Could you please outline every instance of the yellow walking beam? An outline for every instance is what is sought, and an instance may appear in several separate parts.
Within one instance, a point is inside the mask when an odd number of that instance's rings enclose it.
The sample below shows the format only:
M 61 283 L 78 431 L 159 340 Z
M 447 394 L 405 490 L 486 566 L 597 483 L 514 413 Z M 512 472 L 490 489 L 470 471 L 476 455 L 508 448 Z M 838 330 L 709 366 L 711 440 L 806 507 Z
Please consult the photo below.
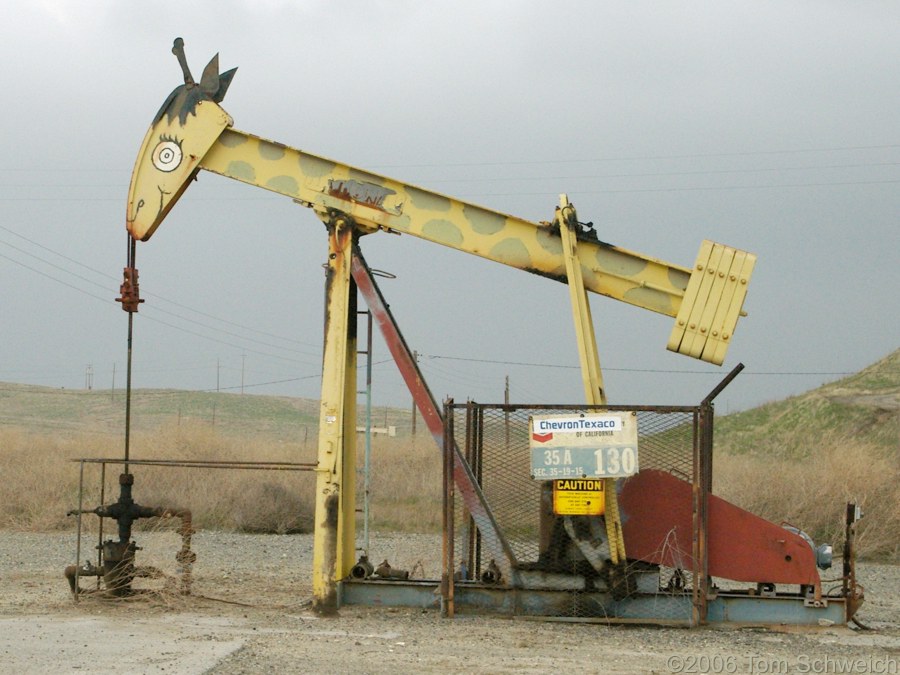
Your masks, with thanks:
M 528 221 L 280 144 L 231 128 L 231 119 L 215 102 L 201 101 L 183 126 L 179 117 L 162 116 L 148 132 L 136 165 L 129 196 L 127 227 L 136 239 L 149 239 L 200 168 L 287 196 L 315 210 L 324 221 L 331 212 L 346 212 L 363 232 L 385 231 L 405 233 L 566 283 L 567 278 L 561 238 L 554 225 Z M 668 348 L 721 365 L 739 318 L 755 255 L 741 252 L 741 263 L 720 271 L 736 279 L 731 285 L 705 286 L 703 273 L 598 241 L 579 230 L 578 256 L 586 289 L 648 310 L 678 318 Z M 696 261 L 706 269 L 709 257 L 705 250 L 726 248 L 706 241 L 701 252 L 707 259 Z M 695 285 L 698 292 L 688 296 L 690 312 L 685 318 L 685 295 Z M 163 165 L 157 158 L 178 157 Z

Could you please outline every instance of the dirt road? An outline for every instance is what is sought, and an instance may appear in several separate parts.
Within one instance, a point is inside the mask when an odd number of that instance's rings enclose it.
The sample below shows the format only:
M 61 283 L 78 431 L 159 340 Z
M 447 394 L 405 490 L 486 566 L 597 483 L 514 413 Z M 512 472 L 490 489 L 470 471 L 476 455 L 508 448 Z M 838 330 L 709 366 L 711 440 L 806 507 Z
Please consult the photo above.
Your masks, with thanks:
M 721 628 L 679 629 L 556 623 L 470 615 L 446 620 L 433 610 L 343 608 L 338 619 L 321 619 L 308 612 L 311 536 L 244 535 L 200 532 L 193 543 L 198 556 L 193 597 L 184 598 L 166 592 L 119 602 L 89 596 L 74 604 L 61 571 L 75 558 L 75 535 L 0 532 L 0 671 L 14 673 L 206 673 L 229 674 L 266 672 L 403 673 L 410 672 L 587 673 L 900 673 L 900 566 L 862 564 L 860 574 L 868 599 L 859 617 L 874 630 Z M 389 559 L 394 566 L 410 568 L 420 561 L 428 577 L 437 576 L 438 537 L 422 535 L 392 535 L 374 538 L 373 557 Z M 138 533 L 139 563 L 174 572 L 173 556 L 178 547 L 178 536 L 171 533 Z M 82 558 L 93 554 L 90 543 Z

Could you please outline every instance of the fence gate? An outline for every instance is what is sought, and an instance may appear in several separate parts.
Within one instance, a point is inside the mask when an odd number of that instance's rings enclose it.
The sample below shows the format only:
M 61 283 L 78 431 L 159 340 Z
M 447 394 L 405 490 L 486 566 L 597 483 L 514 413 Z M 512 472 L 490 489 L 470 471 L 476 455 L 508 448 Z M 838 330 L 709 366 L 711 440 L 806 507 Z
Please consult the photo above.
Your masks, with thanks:
M 496 608 L 511 613 L 616 621 L 638 621 L 694 625 L 705 620 L 707 587 L 706 562 L 706 503 L 711 484 L 712 406 L 653 407 L 647 406 L 569 406 L 445 403 L 445 533 L 443 601 L 452 613 L 456 597 L 463 604 Z M 609 550 L 602 515 L 563 515 L 562 498 L 554 508 L 554 481 L 533 478 L 530 421 L 533 417 L 564 415 L 578 417 L 595 413 L 634 413 L 637 421 L 638 459 L 642 479 L 657 477 L 662 486 L 678 486 L 666 503 L 673 509 L 688 510 L 692 526 L 688 532 L 675 528 L 649 542 L 647 535 L 629 530 L 629 514 L 641 500 L 627 484 L 635 478 L 621 478 L 616 481 L 627 554 L 625 585 L 610 577 Z M 463 504 L 456 504 L 452 477 L 458 461 L 474 476 L 498 530 L 502 546 L 487 550 L 475 522 Z M 557 488 L 589 486 L 589 482 L 557 484 Z M 636 551 L 628 551 L 629 541 L 635 542 Z

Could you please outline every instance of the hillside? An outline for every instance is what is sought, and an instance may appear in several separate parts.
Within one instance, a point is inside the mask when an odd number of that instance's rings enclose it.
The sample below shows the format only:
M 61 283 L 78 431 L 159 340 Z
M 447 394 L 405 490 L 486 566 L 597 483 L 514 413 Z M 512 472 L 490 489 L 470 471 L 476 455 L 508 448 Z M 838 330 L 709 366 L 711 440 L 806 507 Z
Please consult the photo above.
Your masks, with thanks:
M 738 413 L 716 418 L 716 452 L 803 458 L 815 453 L 817 439 L 824 437 L 844 437 L 872 444 L 895 456 L 900 451 L 900 349 L 858 373 L 800 395 Z M 152 431 L 165 426 L 196 423 L 212 426 L 221 434 L 239 436 L 256 435 L 298 441 L 316 437 L 319 407 L 316 400 L 276 396 L 191 391 L 137 389 L 132 396 L 132 428 L 136 431 Z M 61 432 L 118 435 L 124 434 L 125 392 L 104 390 L 85 391 L 0 383 L 0 425 L 41 433 Z M 377 407 L 373 412 L 373 426 L 395 426 L 401 434 L 410 428 L 409 410 Z
M 180 425 L 209 425 L 225 436 L 258 436 L 298 441 L 315 438 L 318 424 L 319 405 L 317 400 L 276 396 L 173 390 L 136 389 L 132 397 L 132 429 L 139 432 Z M 30 432 L 75 434 L 85 433 L 115 436 L 124 434 L 125 394 L 120 390 L 70 390 L 19 384 L 0 383 L 0 426 L 13 426 Z M 409 411 L 380 407 L 373 410 L 373 426 L 409 427 Z
M 900 348 L 886 357 L 858 373 L 794 397 L 716 419 L 715 438 L 717 452 L 736 454 L 765 455 L 787 458 L 806 458 L 815 455 L 819 440 L 823 438 L 843 438 L 870 444 L 883 450 L 887 456 L 900 457 Z
M 866 512 L 857 542 L 864 557 L 900 560 L 900 365 L 900 350 L 857 374 L 783 401 L 716 419 L 715 491 L 718 495 L 773 522 L 791 522 L 803 528 L 816 542 L 833 542 L 838 548 L 843 540 L 843 505 L 852 500 Z M 78 475 L 68 458 L 116 456 L 124 433 L 124 394 L 120 391 L 78 391 L 0 383 L 0 473 L 12 489 L 0 509 L 0 527 L 44 531 L 71 526 L 65 515 L 77 495 Z M 291 461 L 314 461 L 319 404 L 315 400 L 227 393 L 137 389 L 133 398 L 133 457 Z M 141 468 L 141 490 L 159 500 L 179 503 L 188 494 L 200 528 L 284 532 L 308 529 L 312 512 L 312 474 L 228 472 L 211 481 L 204 472 L 145 468 Z M 376 437 L 372 457 L 373 525 L 388 530 L 436 531 L 440 524 L 440 460 L 428 435 L 410 436 L 410 411 L 378 407 L 373 414 L 375 426 L 397 426 L 399 438 Z

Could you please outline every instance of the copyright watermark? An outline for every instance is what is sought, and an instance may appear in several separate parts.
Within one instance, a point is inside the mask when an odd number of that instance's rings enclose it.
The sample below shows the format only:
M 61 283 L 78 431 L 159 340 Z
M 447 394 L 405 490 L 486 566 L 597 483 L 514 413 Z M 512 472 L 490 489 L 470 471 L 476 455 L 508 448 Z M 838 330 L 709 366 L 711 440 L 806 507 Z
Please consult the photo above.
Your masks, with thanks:
M 792 659 L 779 657 L 718 655 L 673 655 L 667 658 L 666 665 L 669 673 L 703 675 L 784 675 L 797 673 L 818 674 L 851 674 L 900 675 L 900 659 L 886 656 L 860 657 L 826 656 L 814 656 L 801 654 Z

